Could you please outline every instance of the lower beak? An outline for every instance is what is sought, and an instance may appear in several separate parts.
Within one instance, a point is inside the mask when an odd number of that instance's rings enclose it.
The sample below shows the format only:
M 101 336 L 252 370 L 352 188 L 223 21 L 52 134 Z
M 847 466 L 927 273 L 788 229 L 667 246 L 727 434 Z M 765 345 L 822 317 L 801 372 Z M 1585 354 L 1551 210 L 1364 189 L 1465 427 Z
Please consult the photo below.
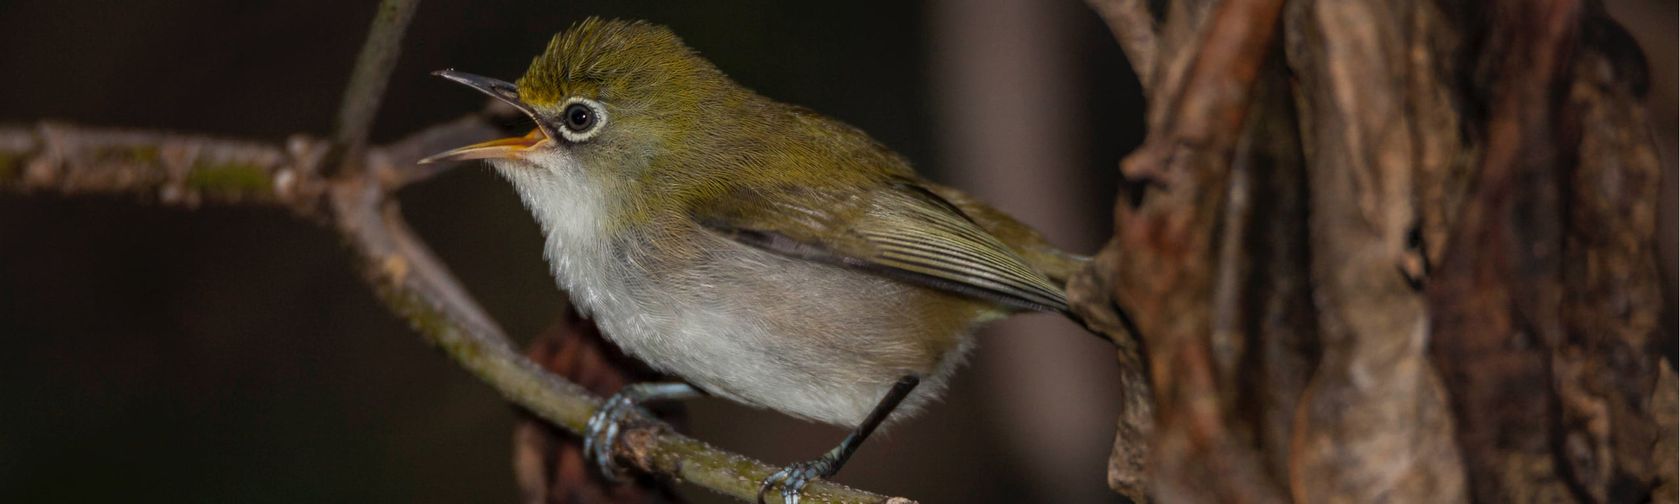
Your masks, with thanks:
M 458 148 L 430 156 L 419 161 L 420 164 L 447 161 L 461 161 L 481 159 L 506 159 L 519 157 L 533 147 L 547 140 L 546 135 L 539 129 L 535 129 L 521 137 L 498 139 Z

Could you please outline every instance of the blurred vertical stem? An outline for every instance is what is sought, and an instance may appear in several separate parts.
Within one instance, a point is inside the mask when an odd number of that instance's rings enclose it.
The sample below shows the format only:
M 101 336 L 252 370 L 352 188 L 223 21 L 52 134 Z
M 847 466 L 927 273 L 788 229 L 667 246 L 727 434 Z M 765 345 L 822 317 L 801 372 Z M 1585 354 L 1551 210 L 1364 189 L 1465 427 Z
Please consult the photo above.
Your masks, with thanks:
M 339 173 L 346 161 L 361 159 L 360 153 L 365 149 L 370 130 L 386 87 L 399 55 L 402 38 L 416 10 L 419 0 L 381 0 L 366 38 L 359 53 L 341 101 L 332 136 L 332 149 L 328 162 L 324 167 L 330 175 Z

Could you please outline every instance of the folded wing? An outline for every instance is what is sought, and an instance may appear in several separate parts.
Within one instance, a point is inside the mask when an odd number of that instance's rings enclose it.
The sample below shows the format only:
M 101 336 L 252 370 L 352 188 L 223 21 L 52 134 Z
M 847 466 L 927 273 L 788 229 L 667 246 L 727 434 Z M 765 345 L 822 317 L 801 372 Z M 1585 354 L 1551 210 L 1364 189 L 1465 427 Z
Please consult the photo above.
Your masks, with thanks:
M 725 200 L 697 206 L 711 210 L 694 216 L 703 226 L 741 242 L 781 254 L 856 268 L 899 280 L 987 300 L 1015 309 L 1066 312 L 1067 304 L 1064 292 L 996 237 L 988 233 L 954 205 L 915 180 L 896 180 L 863 190 L 841 193 L 806 187 L 781 187 L 750 192 L 738 191 L 728 194 Z

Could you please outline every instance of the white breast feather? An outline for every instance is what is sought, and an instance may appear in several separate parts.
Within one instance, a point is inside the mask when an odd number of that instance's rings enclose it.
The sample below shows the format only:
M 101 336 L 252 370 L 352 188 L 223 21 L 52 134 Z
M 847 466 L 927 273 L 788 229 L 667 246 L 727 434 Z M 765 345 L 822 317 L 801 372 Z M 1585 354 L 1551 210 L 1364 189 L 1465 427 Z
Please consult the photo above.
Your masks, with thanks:
M 660 288 L 634 262 L 635 252 L 614 250 L 604 235 L 611 206 L 600 186 L 579 171 L 571 169 L 564 153 L 556 153 L 541 161 L 547 168 L 516 161 L 491 161 L 494 166 L 510 180 L 546 234 L 545 255 L 560 286 L 570 294 L 574 304 L 624 350 L 659 370 L 676 375 L 714 394 L 748 404 L 771 407 L 796 416 L 839 425 L 856 425 L 897 377 L 888 369 L 866 381 L 850 375 L 845 362 L 822 362 L 834 375 L 831 380 L 811 380 L 807 364 L 800 364 L 800 373 L 790 372 L 784 359 L 765 354 L 780 335 L 769 333 L 765 324 L 736 312 L 708 309 L 705 300 L 681 298 L 682 293 Z M 900 407 L 906 415 L 937 394 L 968 348 L 966 341 L 934 370 L 928 370 L 919 389 Z M 761 260 L 766 257 L 742 257 L 743 266 Z M 702 277 L 694 283 L 704 285 L 711 279 Z M 698 291 L 727 287 L 714 285 Z

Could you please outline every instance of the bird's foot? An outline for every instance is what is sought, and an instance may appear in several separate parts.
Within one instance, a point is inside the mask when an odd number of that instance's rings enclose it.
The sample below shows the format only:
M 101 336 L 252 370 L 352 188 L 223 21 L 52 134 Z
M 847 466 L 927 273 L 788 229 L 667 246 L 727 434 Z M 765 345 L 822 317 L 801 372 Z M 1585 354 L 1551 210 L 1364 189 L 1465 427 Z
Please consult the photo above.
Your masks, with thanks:
M 801 462 L 790 465 L 767 477 L 761 484 L 757 497 L 759 504 L 764 504 L 764 494 L 778 483 L 782 486 L 781 495 L 784 504 L 798 504 L 800 500 L 800 493 L 807 484 L 813 479 L 831 476 L 838 468 L 838 464 L 828 456 L 814 460 Z
M 638 405 L 645 401 L 678 399 L 698 396 L 700 392 L 685 383 L 636 383 L 624 387 L 606 401 L 588 421 L 583 434 L 583 452 L 586 458 L 592 460 L 607 481 L 617 483 L 623 470 L 614 463 L 613 450 L 625 425 L 643 422 L 650 417 Z
M 610 397 L 593 416 L 589 419 L 583 437 L 583 452 L 585 457 L 593 461 L 604 478 L 610 482 L 620 482 L 623 469 L 613 461 L 613 448 L 616 444 L 624 424 L 641 418 L 640 408 L 637 404 L 637 394 L 630 391 L 623 391 Z

